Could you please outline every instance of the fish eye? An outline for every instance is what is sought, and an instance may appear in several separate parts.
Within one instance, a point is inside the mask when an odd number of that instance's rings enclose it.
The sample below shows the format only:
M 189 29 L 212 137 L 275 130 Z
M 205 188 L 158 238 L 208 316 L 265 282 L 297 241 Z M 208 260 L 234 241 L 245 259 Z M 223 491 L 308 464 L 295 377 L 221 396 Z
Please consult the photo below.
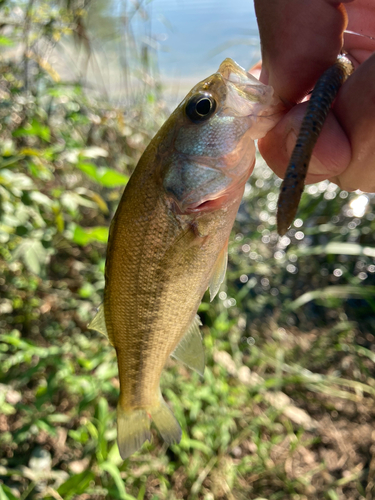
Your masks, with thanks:
M 212 95 L 208 93 L 198 93 L 191 97 L 186 105 L 185 111 L 187 116 L 194 122 L 200 122 L 208 119 L 215 112 L 216 108 L 216 102 Z

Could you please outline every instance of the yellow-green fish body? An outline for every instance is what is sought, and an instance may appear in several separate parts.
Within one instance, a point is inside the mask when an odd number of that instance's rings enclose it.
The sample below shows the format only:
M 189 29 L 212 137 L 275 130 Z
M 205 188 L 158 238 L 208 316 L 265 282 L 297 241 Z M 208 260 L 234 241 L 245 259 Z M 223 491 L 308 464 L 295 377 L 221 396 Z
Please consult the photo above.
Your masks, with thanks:
M 153 139 L 140 160 L 126 188 L 111 225 L 106 261 L 104 302 L 90 327 L 106 333 L 116 350 L 119 368 L 120 392 L 118 407 L 118 442 L 121 455 L 125 459 L 150 438 L 150 423 L 152 418 L 166 443 L 179 442 L 181 435 L 180 426 L 161 396 L 159 381 L 164 365 L 171 354 L 202 374 L 204 369 L 204 356 L 196 313 L 203 295 L 209 286 L 212 299 L 223 280 L 226 268 L 228 239 L 243 193 L 246 182 L 253 168 L 255 159 L 254 139 L 263 136 L 276 122 L 280 105 L 273 96 L 272 89 L 261 84 L 228 58 L 220 67 L 218 72 L 195 86 Z

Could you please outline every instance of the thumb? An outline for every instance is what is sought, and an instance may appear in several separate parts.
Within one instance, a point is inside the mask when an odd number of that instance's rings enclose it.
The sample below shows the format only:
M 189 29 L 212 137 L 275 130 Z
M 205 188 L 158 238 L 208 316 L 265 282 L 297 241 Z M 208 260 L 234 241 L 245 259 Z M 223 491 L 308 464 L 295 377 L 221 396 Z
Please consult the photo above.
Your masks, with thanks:
M 312 183 L 338 176 L 348 167 L 351 156 L 351 150 L 349 140 L 332 112 L 330 112 L 323 127 L 322 131 L 315 146 L 308 170 L 308 174 L 306 179 L 306 183 Z M 283 178 L 296 142 L 303 118 L 306 112 L 307 102 L 304 102 L 291 109 L 264 138 L 258 141 L 259 150 L 268 165 L 279 177 Z

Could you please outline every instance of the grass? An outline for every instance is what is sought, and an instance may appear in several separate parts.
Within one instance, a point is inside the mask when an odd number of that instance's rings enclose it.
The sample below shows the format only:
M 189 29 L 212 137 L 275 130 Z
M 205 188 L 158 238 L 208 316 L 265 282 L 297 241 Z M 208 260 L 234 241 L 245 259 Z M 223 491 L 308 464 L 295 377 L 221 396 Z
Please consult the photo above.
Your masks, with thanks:
M 293 296 L 295 282 L 308 278 L 287 272 L 287 257 L 281 265 L 273 254 L 279 242 L 255 237 L 242 226 L 241 216 L 251 205 L 246 199 L 231 241 L 228 279 L 213 304 L 203 301 L 200 310 L 207 361 L 204 379 L 171 361 L 163 373 L 162 389 L 184 431 L 181 444 L 166 448 L 154 429 L 152 441 L 123 463 L 119 456 L 116 443 L 115 414 L 118 392 L 117 368 L 114 351 L 104 338 L 86 330 L 85 326 L 95 309 L 84 292 L 87 280 L 77 276 L 79 285 L 66 287 L 61 279 L 47 282 L 35 276 L 15 261 L 3 260 L 8 272 L 7 288 L 13 287 L 25 295 L 22 304 L 12 303 L 13 311 L 6 316 L 11 329 L 0 336 L 1 384 L 0 451 L 1 498 L 194 499 L 345 499 L 373 498 L 373 466 L 372 455 L 375 383 L 373 378 L 375 355 L 371 349 L 372 336 L 351 313 L 350 295 L 328 296 L 323 300 L 338 300 L 332 308 L 301 300 Z M 85 263 L 81 270 L 95 290 L 102 279 L 100 270 L 104 245 L 95 242 L 84 245 Z M 318 256 L 314 269 L 337 264 L 322 252 Z M 313 272 L 303 267 L 304 251 L 300 257 L 290 259 L 308 276 Z M 251 182 L 255 186 L 264 171 L 260 166 Z M 299 246 L 292 244 L 286 255 L 297 255 Z M 259 191 L 250 201 L 255 207 L 263 194 Z M 58 261 L 62 266 L 70 254 L 60 253 Z M 254 214 L 253 226 L 265 225 Z M 95 296 L 100 302 L 100 287 Z M 98 269 L 88 262 L 97 261 Z M 21 331 L 11 325 L 22 325 Z M 280 293 L 271 292 L 277 286 Z

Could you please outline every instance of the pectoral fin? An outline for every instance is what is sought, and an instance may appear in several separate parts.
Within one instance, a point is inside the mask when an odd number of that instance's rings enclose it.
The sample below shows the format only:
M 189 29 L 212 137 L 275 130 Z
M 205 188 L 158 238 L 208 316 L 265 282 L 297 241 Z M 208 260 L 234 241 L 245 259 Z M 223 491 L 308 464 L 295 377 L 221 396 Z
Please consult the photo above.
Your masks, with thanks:
M 112 344 L 108 336 L 105 320 L 104 309 L 104 304 L 102 303 L 99 307 L 97 313 L 93 319 L 88 325 L 88 328 L 96 331 L 107 337 L 110 343 Z
M 209 285 L 210 297 L 210 301 L 212 301 L 218 292 L 221 284 L 224 279 L 227 267 L 228 255 L 228 242 L 226 242 L 218 257 L 213 270 L 210 280 Z
M 203 377 L 203 375 L 205 364 L 205 360 L 201 334 L 199 328 L 202 324 L 198 315 L 196 315 L 181 341 L 171 355 L 171 356 L 180 361 L 196 372 Z

